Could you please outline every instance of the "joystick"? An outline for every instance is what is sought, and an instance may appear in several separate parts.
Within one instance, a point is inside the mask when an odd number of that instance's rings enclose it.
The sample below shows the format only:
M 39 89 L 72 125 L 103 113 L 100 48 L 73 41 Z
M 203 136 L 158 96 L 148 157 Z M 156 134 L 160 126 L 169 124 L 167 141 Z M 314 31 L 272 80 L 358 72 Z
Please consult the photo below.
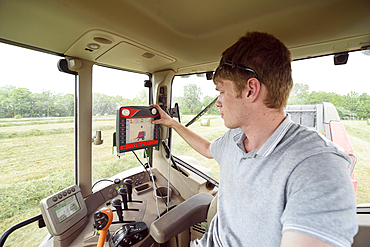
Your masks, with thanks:
M 118 190 L 118 194 L 120 194 L 122 198 L 122 201 L 124 206 L 124 210 L 127 210 L 128 209 L 127 198 L 127 189 L 125 188 L 121 188 Z
M 119 220 L 119 222 L 123 222 L 122 206 L 121 204 L 122 202 L 118 197 L 117 199 L 113 199 L 111 202 L 111 205 L 116 208 L 116 210 Z
M 149 233 L 147 226 L 144 222 L 136 222 L 132 223 L 126 224 L 117 229 L 110 239 L 110 247 L 120 247 L 122 246 L 127 247 L 132 246 L 144 239 Z
M 99 232 L 100 233 L 97 247 L 103 247 L 105 242 L 106 236 L 109 228 L 112 222 L 113 218 L 113 214 L 111 209 L 107 207 L 103 207 L 103 208 L 96 212 L 95 211 L 94 218 L 94 225 L 95 227 Z
M 125 186 L 126 185 L 128 196 L 128 201 L 131 202 L 132 202 L 132 185 L 133 181 L 132 180 L 128 178 L 129 179 L 125 179 L 124 182 Z

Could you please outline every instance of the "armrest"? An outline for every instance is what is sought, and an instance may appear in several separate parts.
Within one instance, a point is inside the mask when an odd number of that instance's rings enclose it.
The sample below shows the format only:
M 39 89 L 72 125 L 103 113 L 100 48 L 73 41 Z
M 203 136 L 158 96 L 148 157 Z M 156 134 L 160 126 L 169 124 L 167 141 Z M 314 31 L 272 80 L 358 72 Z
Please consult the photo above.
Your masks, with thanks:
M 207 215 L 208 208 L 214 196 L 206 193 L 200 193 L 190 198 L 173 209 L 167 213 L 163 216 L 152 223 L 150 229 L 150 233 L 154 240 L 158 243 L 164 243 L 185 230 L 198 223 L 202 222 L 206 219 Z

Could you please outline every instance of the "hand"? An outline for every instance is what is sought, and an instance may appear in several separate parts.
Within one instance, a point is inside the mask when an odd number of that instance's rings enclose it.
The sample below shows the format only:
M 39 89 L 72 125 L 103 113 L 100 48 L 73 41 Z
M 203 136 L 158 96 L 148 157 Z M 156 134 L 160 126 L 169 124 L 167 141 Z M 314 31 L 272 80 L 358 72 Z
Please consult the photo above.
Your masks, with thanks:
M 151 107 L 155 107 L 158 111 L 160 115 L 160 119 L 154 120 L 153 124 L 162 124 L 166 126 L 171 128 L 177 123 L 179 123 L 174 119 L 172 119 L 159 105 L 153 104 L 149 106 Z
M 152 104 L 151 107 L 155 107 L 158 111 L 160 115 L 160 119 L 155 120 L 153 123 L 156 124 L 162 124 L 173 129 L 195 150 L 205 157 L 209 158 L 213 158 L 213 157 L 210 151 L 210 146 L 211 142 L 197 134 L 192 131 L 180 123 L 173 119 L 164 111 L 158 105 Z

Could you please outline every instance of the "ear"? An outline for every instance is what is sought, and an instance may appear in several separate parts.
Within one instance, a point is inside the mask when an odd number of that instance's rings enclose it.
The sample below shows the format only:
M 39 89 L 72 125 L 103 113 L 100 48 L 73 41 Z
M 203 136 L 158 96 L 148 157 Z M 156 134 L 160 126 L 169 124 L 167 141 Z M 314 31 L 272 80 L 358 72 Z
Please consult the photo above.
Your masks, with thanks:
M 259 81 L 255 78 L 250 78 L 247 82 L 247 83 L 244 89 L 244 93 L 246 97 L 247 98 L 252 102 L 254 102 L 258 97 L 261 91 L 261 85 Z

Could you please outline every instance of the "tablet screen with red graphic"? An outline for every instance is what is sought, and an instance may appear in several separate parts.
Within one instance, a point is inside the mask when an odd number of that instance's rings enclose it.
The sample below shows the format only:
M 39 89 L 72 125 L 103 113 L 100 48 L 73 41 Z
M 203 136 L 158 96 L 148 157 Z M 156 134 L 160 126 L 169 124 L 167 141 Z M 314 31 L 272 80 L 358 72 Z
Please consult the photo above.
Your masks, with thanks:
M 117 109 L 116 126 L 116 140 L 117 152 L 120 153 L 151 147 L 158 146 L 159 142 L 159 126 L 154 124 L 153 123 L 154 119 L 159 119 L 159 114 L 156 108 L 152 107 L 144 106 L 122 106 Z

